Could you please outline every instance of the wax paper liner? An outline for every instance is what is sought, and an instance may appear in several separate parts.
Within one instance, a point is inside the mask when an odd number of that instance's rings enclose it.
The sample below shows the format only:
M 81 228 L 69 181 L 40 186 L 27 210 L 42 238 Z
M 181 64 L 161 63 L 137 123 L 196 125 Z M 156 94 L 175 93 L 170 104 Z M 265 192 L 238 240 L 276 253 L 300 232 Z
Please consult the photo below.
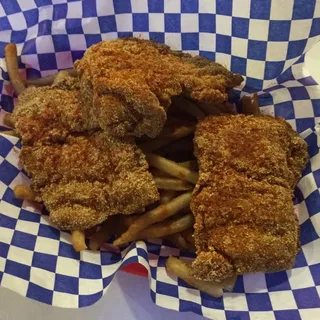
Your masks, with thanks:
M 0 284 L 25 296 L 54 306 L 74 308 L 92 305 L 104 294 L 118 269 L 133 262 L 142 263 L 149 272 L 151 298 L 157 305 L 180 311 L 190 311 L 215 319 L 317 319 L 320 311 L 320 195 L 320 168 L 319 141 L 320 93 L 319 86 L 303 69 L 304 54 L 319 40 L 320 28 L 320 3 L 314 0 L 243 0 L 239 1 L 223 0 L 190 0 L 184 1 L 168 0 L 66 1 L 41 0 L 29 1 L 1 0 L 0 5 L 0 16 L 1 118 L 13 108 L 14 99 L 3 57 L 4 46 L 9 42 L 16 42 L 21 56 L 20 69 L 27 78 L 44 76 L 72 66 L 75 60 L 81 58 L 85 49 L 101 40 L 133 35 L 166 43 L 174 49 L 186 51 L 213 59 L 246 76 L 243 92 L 235 91 L 230 98 L 236 101 L 242 93 L 259 91 L 259 102 L 264 113 L 282 116 L 305 138 L 309 145 L 310 161 L 296 190 L 295 207 L 299 213 L 302 249 L 292 270 L 271 274 L 252 274 L 238 277 L 234 292 L 225 294 L 222 299 L 214 299 L 190 287 L 184 282 L 166 274 L 164 265 L 167 256 L 174 255 L 187 257 L 169 244 L 156 241 L 135 243 L 120 253 L 86 251 L 81 254 L 74 252 L 70 243 L 70 235 L 56 229 L 45 216 L 40 215 L 41 208 L 29 202 L 15 199 L 12 192 L 14 185 L 29 182 L 19 165 L 17 153 L 20 143 L 16 138 L 0 135 Z

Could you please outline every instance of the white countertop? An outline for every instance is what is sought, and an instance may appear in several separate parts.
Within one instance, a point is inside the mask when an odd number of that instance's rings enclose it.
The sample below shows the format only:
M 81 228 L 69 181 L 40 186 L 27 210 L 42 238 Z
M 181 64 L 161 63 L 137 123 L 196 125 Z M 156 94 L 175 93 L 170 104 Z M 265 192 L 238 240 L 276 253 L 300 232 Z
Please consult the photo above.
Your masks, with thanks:
M 133 319 L 152 319 L 156 320 L 171 319 L 183 319 L 187 320 L 191 319 L 195 320 L 203 318 L 199 316 L 191 313 L 180 313 L 170 310 L 164 309 L 155 305 L 150 298 L 150 292 L 148 280 L 145 278 L 135 276 L 122 272 L 118 272 L 106 294 L 94 305 L 90 307 L 79 309 L 63 309 L 50 306 L 25 298 L 9 290 L 0 287 L 0 320 L 13 320 L 17 319 L 30 320 L 40 320 L 44 319 L 49 320 L 68 320 L 72 319 L 83 320 L 102 320 L 124 319 L 128 320 Z M 316 80 L 320 83 L 320 71 L 319 62 L 320 42 L 307 54 L 306 61 L 306 66 Z

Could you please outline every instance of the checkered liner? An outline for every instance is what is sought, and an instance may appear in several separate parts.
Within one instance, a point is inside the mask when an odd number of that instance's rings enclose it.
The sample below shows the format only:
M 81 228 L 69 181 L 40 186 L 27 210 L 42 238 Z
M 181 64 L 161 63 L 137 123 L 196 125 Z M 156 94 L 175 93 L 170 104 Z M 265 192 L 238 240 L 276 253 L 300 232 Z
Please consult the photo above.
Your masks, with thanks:
M 1 0 L 0 5 L 0 82 L 1 98 L 0 129 L 5 129 L 2 120 L 5 114 L 12 111 L 14 100 L 3 57 L 5 43 L 16 42 L 21 55 L 20 68 L 26 77 L 46 76 L 59 70 L 72 67 L 74 61 L 82 56 L 87 47 L 104 39 L 113 39 L 124 36 L 139 36 L 168 44 L 173 48 L 197 54 L 213 59 L 246 76 L 245 85 L 242 92 L 235 92 L 230 98 L 237 100 L 240 94 L 259 91 L 259 101 L 264 113 L 284 117 L 308 142 L 311 159 L 296 190 L 295 207 L 299 212 L 302 249 L 292 270 L 271 274 L 253 274 L 238 277 L 234 293 L 225 293 L 222 299 L 214 299 L 190 287 L 182 281 L 167 275 L 164 267 L 166 256 L 175 255 L 191 258 L 167 243 L 155 242 L 137 242 L 119 254 L 104 251 L 99 253 L 87 251 L 80 254 L 73 251 L 68 233 L 61 232 L 52 226 L 47 216 L 40 215 L 41 207 L 29 202 L 15 199 L 12 191 L 15 185 L 29 182 L 18 161 L 19 140 L 0 134 L 0 284 L 32 299 L 56 306 L 73 308 L 88 306 L 97 301 L 107 289 L 115 273 L 122 266 L 138 261 L 148 269 L 152 299 L 158 305 L 180 311 L 192 311 L 213 319 L 316 319 L 320 309 L 320 198 L 319 194 L 320 182 L 319 126 L 320 112 L 320 88 L 303 68 L 304 53 L 320 39 L 320 2 L 315 0 L 243 0 L 239 1 L 223 0 L 133 0 L 97 1 L 33 0 Z

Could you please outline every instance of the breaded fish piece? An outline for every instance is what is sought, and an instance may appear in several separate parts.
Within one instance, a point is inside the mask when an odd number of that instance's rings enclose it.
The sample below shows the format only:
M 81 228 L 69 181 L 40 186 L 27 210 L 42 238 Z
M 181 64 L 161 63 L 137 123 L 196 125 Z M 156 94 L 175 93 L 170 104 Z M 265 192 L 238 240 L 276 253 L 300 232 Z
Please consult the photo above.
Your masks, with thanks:
M 222 103 L 226 101 L 228 90 L 240 84 L 243 80 L 241 76 L 233 74 L 220 65 L 200 57 L 192 57 L 191 55 L 172 51 L 168 46 L 155 43 L 151 41 L 133 38 L 103 41 L 89 48 L 81 60 L 76 61 L 75 68 L 79 74 L 83 112 L 90 121 L 93 127 L 99 126 L 104 130 L 109 130 L 111 134 L 119 136 L 131 135 L 139 137 L 144 135 L 155 137 L 159 134 L 166 120 L 166 111 L 171 103 L 171 97 L 183 94 L 189 98 L 199 102 L 210 103 Z
M 195 242 L 197 250 L 197 257 L 192 266 L 193 275 L 199 279 L 220 281 L 234 274 L 243 274 L 249 272 L 274 272 L 291 268 L 299 249 L 299 224 L 293 208 L 292 198 L 293 194 L 292 189 L 299 178 L 308 158 L 306 144 L 282 119 L 239 115 L 235 116 L 209 117 L 198 124 L 195 136 L 195 154 L 198 160 L 200 175 L 191 204 L 191 209 L 195 217 Z
M 159 195 L 151 174 L 148 171 L 148 165 L 144 155 L 136 145 L 133 138 L 119 139 L 111 137 L 106 133 L 98 132 L 88 136 L 75 136 L 69 135 L 62 144 L 36 144 L 32 146 L 23 146 L 20 156 L 24 168 L 32 178 L 32 189 L 39 194 L 38 201 L 43 201 L 50 214 L 50 218 L 59 228 L 67 230 L 85 230 L 104 221 L 109 215 L 118 214 L 130 214 L 144 211 L 145 207 L 153 203 L 159 199 Z
M 268 272 L 275 272 L 292 267 L 299 249 L 299 227 L 297 218 L 294 214 L 292 200 L 292 190 L 276 185 L 271 185 L 267 182 L 254 180 L 242 174 L 231 171 L 215 175 L 209 185 L 202 188 L 193 198 L 191 208 L 196 218 L 195 231 L 195 242 L 199 255 L 192 267 L 196 277 L 205 280 L 221 280 L 235 273 L 240 274 L 263 271 Z M 206 258 L 220 254 L 219 264 Z
M 51 87 L 27 88 L 19 98 L 19 102 L 14 110 L 13 119 L 16 129 L 22 137 L 23 144 L 20 154 L 20 159 L 25 170 L 32 178 L 32 188 L 38 195 L 38 201 L 43 201 L 50 214 L 50 219 L 62 229 L 71 230 L 82 230 L 87 229 L 104 221 L 109 215 L 118 214 L 130 214 L 144 211 L 145 207 L 153 203 L 159 199 L 159 194 L 148 168 L 145 158 L 132 137 L 118 139 L 100 131 L 88 130 L 93 128 L 82 112 L 80 105 L 78 79 L 70 77 L 65 77 Z

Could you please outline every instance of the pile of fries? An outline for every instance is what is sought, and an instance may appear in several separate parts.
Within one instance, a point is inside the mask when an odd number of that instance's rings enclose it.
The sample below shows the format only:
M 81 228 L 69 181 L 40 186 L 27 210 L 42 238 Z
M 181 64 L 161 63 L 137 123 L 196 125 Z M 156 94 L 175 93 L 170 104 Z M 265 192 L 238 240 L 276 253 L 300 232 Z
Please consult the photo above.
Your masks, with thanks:
M 160 238 L 168 240 L 183 251 L 196 252 L 193 235 L 194 216 L 190 210 L 190 204 L 193 189 L 198 179 L 198 169 L 196 160 L 193 155 L 193 136 L 197 121 L 210 114 L 218 115 L 230 108 L 230 114 L 234 113 L 234 106 L 230 104 L 226 107 L 217 105 L 210 106 L 197 104 L 185 98 L 177 97 L 170 108 L 168 114 L 168 120 L 160 135 L 154 139 L 140 139 L 137 143 L 146 155 L 152 175 L 161 195 L 160 202 L 141 215 L 133 215 L 129 216 L 121 215 L 111 216 L 101 225 L 85 231 L 77 230 L 72 232 L 72 245 L 76 251 L 81 251 L 87 248 L 87 242 L 89 249 L 95 251 L 100 250 L 109 239 L 116 237 L 112 245 L 117 246 L 125 245 L 133 241 Z M 15 44 L 8 44 L 5 49 L 7 68 L 12 86 L 18 96 L 28 86 L 52 85 L 57 78 L 76 75 L 74 70 L 67 70 L 45 78 L 28 80 L 24 81 L 20 78 L 17 61 L 17 50 Z M 231 290 L 235 282 L 235 276 L 222 283 L 200 281 L 190 275 L 190 266 L 178 258 L 170 257 L 167 261 L 166 269 L 191 285 L 215 297 L 221 297 L 223 288 Z M 256 114 L 260 113 L 257 101 L 257 96 L 243 98 L 242 112 L 248 114 Z M 33 201 L 36 196 L 32 190 L 25 186 L 16 186 L 14 190 L 15 196 L 20 199 Z M 2 132 L 10 135 L 17 136 L 9 114 L 4 119 L 4 124 L 13 130 Z

